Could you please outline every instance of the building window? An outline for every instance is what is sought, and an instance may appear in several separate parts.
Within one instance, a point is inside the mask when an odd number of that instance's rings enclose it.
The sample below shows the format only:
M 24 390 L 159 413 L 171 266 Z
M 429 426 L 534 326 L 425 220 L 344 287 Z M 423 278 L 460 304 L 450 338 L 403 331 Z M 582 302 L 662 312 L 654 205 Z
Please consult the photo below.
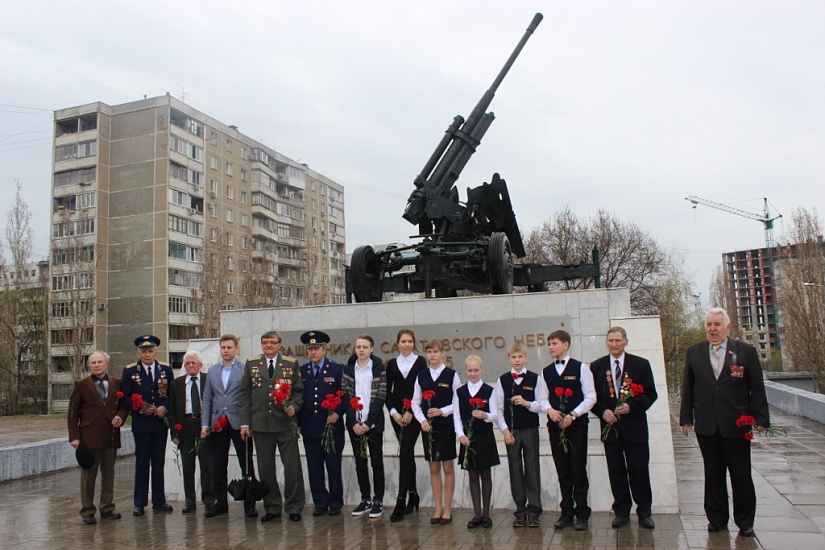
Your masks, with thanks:
M 209 203 L 208 208 L 209 208 L 210 216 L 213 218 L 217 218 L 218 214 L 217 206 L 213 203 Z
M 212 155 L 210 157 L 210 168 L 216 170 L 218 169 L 218 160 L 216 156 Z
M 246 147 L 242 147 L 241 150 L 241 158 L 245 160 L 247 160 L 248 156 L 248 151 Z
M 170 187 L 169 192 L 169 201 L 170 203 L 182 206 L 188 206 L 189 202 L 189 197 L 187 193 L 178 190 Z
M 217 133 L 211 130 L 210 135 L 210 142 L 212 146 L 217 146 L 218 138 Z
M 233 143 L 231 139 L 227 138 L 226 143 L 226 149 L 228 152 L 232 152 L 233 147 Z
M 248 247 L 248 237 L 244 236 L 241 239 L 241 245 L 242 249 L 246 250 Z
M 226 235 L 227 243 L 228 246 L 234 246 L 234 234 L 230 232 L 229 231 Z
M 233 271 L 235 267 L 234 257 L 230 256 L 227 259 L 227 266 L 230 271 Z
M 234 214 L 233 210 L 227 208 L 226 213 L 226 221 L 230 223 L 234 223 Z
M 248 225 L 248 217 L 246 214 L 242 214 L 241 219 L 241 224 L 243 227 L 247 227 Z
M 230 280 L 226 283 L 227 294 L 234 294 L 234 281 Z
M 232 176 L 234 171 L 233 166 L 231 163 L 227 163 L 226 168 L 226 175 L 231 176 Z
M 241 179 L 244 183 L 245 182 L 247 181 L 247 173 L 246 169 L 241 169 Z
M 217 242 L 218 238 L 218 232 L 217 228 L 211 228 L 210 231 L 210 238 L 211 242 Z
M 188 311 L 188 299 L 182 297 L 170 296 L 168 299 L 168 309 L 169 313 L 173 313 L 186 314 Z
M 234 188 L 231 186 L 226 186 L 226 195 L 227 199 L 234 199 Z
M 242 191 L 241 194 L 241 200 L 242 204 L 247 204 L 248 198 L 247 193 L 246 191 Z

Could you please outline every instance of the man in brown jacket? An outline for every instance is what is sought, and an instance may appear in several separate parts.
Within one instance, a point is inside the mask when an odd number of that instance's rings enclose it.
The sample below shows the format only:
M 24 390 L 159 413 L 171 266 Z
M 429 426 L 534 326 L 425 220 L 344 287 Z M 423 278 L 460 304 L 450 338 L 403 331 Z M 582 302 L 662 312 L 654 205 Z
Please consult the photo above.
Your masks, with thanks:
M 96 524 L 94 498 L 97 473 L 100 468 L 102 479 L 102 485 L 99 504 L 101 518 L 112 519 L 119 519 L 122 515 L 115 510 L 113 499 L 114 483 L 114 469 L 117 450 L 121 445 L 120 428 L 129 412 L 118 394 L 121 393 L 121 379 L 107 375 L 109 356 L 102 351 L 95 351 L 88 357 L 89 376 L 76 381 L 70 399 L 68 414 L 69 443 L 76 449 L 82 444 L 89 449 L 94 458 L 94 463 L 90 468 L 81 470 L 81 515 L 85 524 Z

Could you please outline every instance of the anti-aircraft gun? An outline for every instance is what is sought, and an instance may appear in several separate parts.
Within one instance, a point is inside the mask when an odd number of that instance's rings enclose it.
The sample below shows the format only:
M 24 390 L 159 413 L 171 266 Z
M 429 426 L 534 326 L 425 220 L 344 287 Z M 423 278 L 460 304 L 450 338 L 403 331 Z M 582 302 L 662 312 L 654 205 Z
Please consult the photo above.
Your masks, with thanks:
M 481 293 L 511 294 L 515 286 L 525 286 L 532 290 L 545 290 L 546 282 L 594 276 L 599 287 L 598 254 L 594 250 L 594 263 L 567 266 L 515 263 L 512 257 L 523 258 L 526 253 L 505 180 L 496 172 L 489 182 L 467 190 L 467 202 L 460 203 L 455 183 L 495 117 L 492 112 L 486 112 L 500 84 L 544 16 L 538 12 L 496 78 L 466 120 L 460 115 L 455 117 L 414 183 L 415 188 L 409 197 L 403 218 L 419 228 L 420 243 L 408 246 L 391 245 L 379 250 L 371 246 L 360 246 L 354 250 L 347 274 L 347 296 L 354 295 L 356 302 L 381 301 L 385 292 L 408 293 L 423 293 L 430 298 L 434 290 L 436 297 L 455 296 L 458 290 L 469 290 Z

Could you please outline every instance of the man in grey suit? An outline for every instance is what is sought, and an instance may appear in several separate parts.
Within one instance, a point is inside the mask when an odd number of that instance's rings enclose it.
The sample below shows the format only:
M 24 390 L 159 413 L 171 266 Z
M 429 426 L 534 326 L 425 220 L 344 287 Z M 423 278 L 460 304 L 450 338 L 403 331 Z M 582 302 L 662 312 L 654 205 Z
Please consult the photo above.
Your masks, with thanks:
M 220 352 L 222 360 L 207 371 L 201 411 L 201 438 L 210 437 L 213 456 L 215 505 L 206 511 L 205 517 L 212 517 L 228 513 L 227 491 L 227 476 L 229 445 L 233 442 L 242 473 L 254 477 L 255 473 L 251 458 L 254 449 L 251 439 L 248 443 L 241 435 L 241 420 L 239 410 L 239 395 L 244 367 L 237 358 L 238 348 L 238 338 L 231 334 L 224 334 L 220 340 Z M 245 513 L 248 518 L 258 516 L 254 499 L 245 499 L 244 504 Z M 228 419 L 228 425 L 219 431 L 210 431 L 220 416 Z M 247 449 L 250 455 L 247 460 Z
M 289 515 L 290 521 L 302 521 L 301 513 L 305 504 L 305 493 L 296 432 L 293 428 L 293 422 L 303 403 L 304 391 L 298 360 L 279 354 L 282 344 L 280 335 L 274 331 L 267 331 L 261 337 L 262 355 L 248 358 L 245 366 L 240 392 L 241 436 L 247 438 L 252 435 L 258 450 L 258 468 L 262 479 L 272 489 L 264 498 L 265 513 L 260 522 L 265 523 L 279 517 L 283 507 Z M 284 490 L 283 501 L 277 480 L 275 462 L 276 446 L 280 451 L 284 472 Z M 289 403 L 276 404 L 272 396 L 273 391 L 283 391 L 288 387 Z

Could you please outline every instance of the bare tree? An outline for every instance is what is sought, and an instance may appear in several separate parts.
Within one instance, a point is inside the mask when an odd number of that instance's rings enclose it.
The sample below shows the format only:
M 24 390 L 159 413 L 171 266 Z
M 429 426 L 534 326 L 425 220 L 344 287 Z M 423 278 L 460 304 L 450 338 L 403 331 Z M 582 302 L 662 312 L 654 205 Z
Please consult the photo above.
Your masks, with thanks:
M 795 209 L 791 216 L 791 228 L 786 241 L 782 247 L 782 254 L 778 263 L 778 303 L 781 322 L 780 327 L 781 342 L 791 362 L 790 369 L 809 372 L 813 379 L 815 391 L 821 392 L 825 383 L 825 310 L 825 246 L 822 239 L 822 226 L 817 210 L 804 208 Z
M 642 229 L 634 222 L 621 220 L 601 209 L 594 218 L 580 219 L 566 206 L 528 235 L 524 242 L 527 253 L 526 261 L 556 264 L 572 264 L 589 261 L 594 247 L 598 247 L 601 258 L 601 283 L 607 287 L 629 287 L 631 296 L 631 308 L 635 314 L 657 314 L 654 297 L 651 293 L 653 278 L 665 271 L 667 255 L 652 236 Z M 595 284 L 591 279 L 578 279 L 557 284 L 556 288 L 573 289 L 590 288 Z
M 730 313 L 731 325 L 730 337 L 739 339 L 742 338 L 742 331 L 739 323 L 738 316 L 734 314 L 737 310 L 733 287 L 729 282 L 722 266 L 717 266 L 714 270 L 709 289 L 710 293 L 709 302 L 710 307 L 721 307 Z
M 199 287 L 192 290 L 191 306 L 198 319 L 200 326 L 199 335 L 203 338 L 215 338 L 220 336 L 220 312 L 231 307 L 237 307 L 237 301 L 235 297 L 235 281 L 233 274 L 235 263 L 234 251 L 228 244 L 227 236 L 214 228 L 215 234 L 204 240 L 204 247 L 202 261 L 202 270 Z
M 53 360 L 57 362 L 57 370 L 68 372 L 73 380 L 81 379 L 86 371 L 86 359 L 93 350 L 97 299 L 95 275 L 97 256 L 94 240 L 95 228 L 95 219 L 79 207 L 64 207 L 58 209 L 59 221 L 53 224 L 52 237 L 51 279 L 49 304 L 50 308 L 49 325 Z
M 2 247 L 0 247 L 0 320 L 0 400 L 9 414 L 16 414 L 27 409 L 42 413 L 47 400 L 48 376 L 48 366 L 46 354 L 46 321 L 47 317 L 45 277 L 46 269 L 31 263 L 33 237 L 30 224 L 31 214 L 21 194 L 21 187 L 18 181 L 16 195 L 7 213 L 6 238 L 12 262 L 6 266 Z

